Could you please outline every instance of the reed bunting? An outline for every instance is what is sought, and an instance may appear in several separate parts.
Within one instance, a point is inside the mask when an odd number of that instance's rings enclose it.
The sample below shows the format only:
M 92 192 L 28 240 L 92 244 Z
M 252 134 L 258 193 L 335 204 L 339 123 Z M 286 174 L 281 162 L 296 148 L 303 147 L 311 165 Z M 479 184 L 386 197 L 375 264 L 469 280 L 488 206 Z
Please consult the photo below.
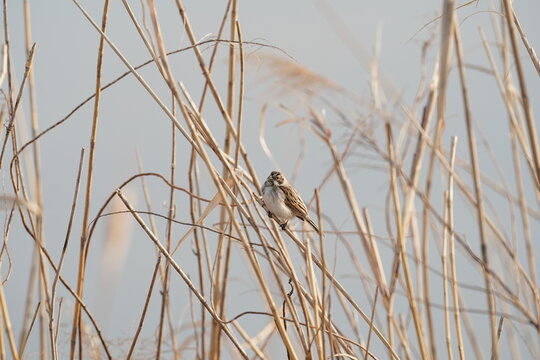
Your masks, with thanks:
M 295 188 L 289 184 L 280 171 L 272 171 L 266 180 L 261 190 L 263 195 L 263 199 L 267 209 L 269 217 L 274 217 L 280 224 L 281 228 L 285 229 L 289 221 L 295 217 L 307 222 L 320 234 L 319 228 L 309 216 L 307 208 L 304 202 Z

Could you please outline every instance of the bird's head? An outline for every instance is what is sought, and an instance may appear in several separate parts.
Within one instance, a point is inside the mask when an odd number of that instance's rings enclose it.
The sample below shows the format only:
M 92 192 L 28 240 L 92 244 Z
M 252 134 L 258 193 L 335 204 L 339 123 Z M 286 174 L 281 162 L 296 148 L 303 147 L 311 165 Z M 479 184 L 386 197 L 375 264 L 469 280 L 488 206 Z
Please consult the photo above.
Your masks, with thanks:
M 280 171 L 272 171 L 269 176 L 268 175 L 267 181 L 270 181 L 276 185 L 282 185 L 286 184 L 286 180 Z

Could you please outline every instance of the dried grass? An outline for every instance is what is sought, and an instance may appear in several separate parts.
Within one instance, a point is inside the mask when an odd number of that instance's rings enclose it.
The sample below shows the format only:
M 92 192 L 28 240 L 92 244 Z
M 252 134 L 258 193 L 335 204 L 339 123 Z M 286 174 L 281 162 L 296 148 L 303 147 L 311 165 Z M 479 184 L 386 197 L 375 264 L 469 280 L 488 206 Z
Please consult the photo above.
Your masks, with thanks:
M 540 357 L 540 298 L 537 282 L 534 231 L 540 219 L 536 206 L 540 197 L 540 162 L 533 107 L 525 69 L 530 64 L 540 74 L 540 62 L 509 0 L 501 0 L 502 21 L 492 21 L 496 39 L 490 43 L 483 29 L 478 36 L 486 52 L 486 73 L 498 88 L 507 115 L 511 164 L 494 164 L 514 175 L 515 190 L 488 177 L 484 147 L 478 145 L 479 121 L 472 116 L 474 93 L 467 76 L 478 67 L 469 67 L 461 40 L 458 9 L 474 5 L 474 1 L 458 6 L 454 0 L 442 0 L 442 15 L 431 23 L 440 35 L 438 46 L 426 39 L 422 57 L 425 76 L 411 105 L 397 95 L 380 68 L 381 45 L 378 35 L 372 62 L 360 48 L 361 61 L 370 75 L 370 96 L 363 98 L 287 56 L 257 52 L 248 47 L 265 45 L 243 40 L 240 2 L 227 1 L 216 39 L 197 42 L 190 16 L 181 0 L 174 1 L 179 23 L 191 46 L 168 53 L 158 5 L 152 0 L 145 2 L 140 14 L 125 0 L 121 2 L 151 60 L 134 67 L 107 32 L 109 0 L 104 1 L 100 26 L 77 0 L 72 1 L 99 39 L 94 93 L 65 117 L 40 133 L 32 63 L 36 48 L 32 43 L 29 1 L 24 1 L 26 64 L 11 64 L 7 0 L 4 4 L 4 51 L 0 83 L 6 95 L 6 111 L 1 113 L 8 126 L 3 136 L 0 165 L 11 155 L 9 170 L 12 192 L 0 196 L 5 211 L 4 242 L 0 257 L 10 268 L 0 290 L 0 358 L 25 359 L 30 342 L 40 358 L 60 359 L 69 347 L 69 359 L 125 358 L 182 358 L 395 359 Z M 105 90 L 131 75 L 170 121 L 170 156 L 167 174 L 145 172 L 139 157 L 139 172 L 109 191 L 109 197 L 102 203 L 92 195 L 95 152 L 99 145 L 100 102 Z M 320 160 L 312 185 L 318 183 L 311 205 L 322 230 L 320 235 L 292 226 L 282 231 L 266 211 L 260 195 L 260 168 L 245 142 L 258 137 L 248 133 L 245 116 L 246 80 L 254 57 L 261 69 L 258 80 L 270 95 L 261 106 L 258 140 L 267 158 L 280 166 L 265 130 L 270 109 L 287 115 L 279 129 L 299 128 L 302 146 L 323 149 L 316 157 L 304 148 L 294 164 L 296 172 L 307 161 Z M 138 235 L 154 248 L 143 261 L 153 264 L 137 311 L 137 321 L 129 331 L 132 336 L 121 346 L 107 336 L 87 302 L 86 272 L 94 253 L 96 228 L 104 216 L 111 220 L 108 245 L 100 264 L 104 274 L 100 286 L 120 272 L 128 248 L 142 245 L 121 241 L 126 230 L 136 224 Z M 47 228 L 43 222 L 42 155 L 38 140 L 46 137 L 90 101 L 94 101 L 87 166 L 81 153 L 62 251 L 54 256 L 44 239 Z M 12 262 L 9 250 L 11 233 L 18 225 L 35 244 L 23 320 L 15 326 L 5 294 Z M 178 73 L 171 58 L 177 54 L 192 54 L 203 85 L 199 95 L 176 78 Z M 83 215 L 75 284 L 66 279 L 66 256 L 77 211 Z M 375 169 L 385 196 L 379 196 L 377 206 L 366 205 L 354 164 L 360 162 L 363 175 Z M 109 48 L 129 71 L 103 86 L 104 52 Z M 454 125 L 467 137 L 459 142 L 468 155 L 460 158 L 457 137 L 447 131 L 450 97 L 463 99 Z M 21 106 L 29 106 L 32 138 L 24 144 L 17 144 Z M 153 67 L 168 96 L 163 97 L 141 71 L 144 66 Z M 213 67 L 220 54 L 226 57 L 225 84 L 218 83 Z M 132 191 L 140 181 L 146 210 L 136 210 Z M 164 215 L 152 205 L 152 198 L 165 189 L 167 196 Z M 504 199 L 514 215 L 509 223 L 501 220 L 504 210 L 490 205 Z M 63 334 L 60 319 L 65 302 L 74 313 L 63 317 L 72 333 Z M 331 20 L 346 41 L 352 41 L 334 13 Z M 32 160 L 31 172 L 21 170 L 22 153 Z M 12 68 L 24 69 L 22 80 L 16 86 Z M 82 176 L 86 176 L 84 201 L 78 204 Z M 257 303 L 242 302 L 250 293 L 259 295 Z M 462 212 L 473 211 L 468 224 L 462 223 Z M 144 339 L 143 329 L 154 328 L 150 341 Z M 341 221 L 353 219 L 354 229 L 346 229 Z M 178 286 L 190 293 L 188 297 L 177 297 Z M 208 60 L 202 45 L 214 47 Z M 184 311 L 189 320 L 176 318 L 179 311 Z M 279 100 L 297 101 L 291 108 Z M 218 119 L 209 111 L 209 107 L 217 109 Z M 247 288 L 238 287 L 238 275 Z M 165 220 L 161 235 L 159 219 Z M 101 207 L 94 215 L 92 205 Z M 523 47 L 529 56 L 519 55 Z

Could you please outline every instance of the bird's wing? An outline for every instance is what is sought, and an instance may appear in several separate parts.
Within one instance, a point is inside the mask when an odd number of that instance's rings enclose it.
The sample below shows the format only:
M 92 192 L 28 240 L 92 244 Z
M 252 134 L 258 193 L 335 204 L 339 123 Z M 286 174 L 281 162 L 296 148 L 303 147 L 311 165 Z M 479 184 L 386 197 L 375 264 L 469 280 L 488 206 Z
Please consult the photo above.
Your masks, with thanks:
M 303 221 L 308 215 L 307 207 L 301 198 L 299 194 L 292 186 L 288 185 L 282 185 L 278 188 L 285 194 L 284 199 L 285 205 L 289 207 L 295 216 L 300 217 Z
M 308 216 L 305 220 L 310 224 L 317 233 L 320 233 L 320 231 L 318 227 L 312 219 Z

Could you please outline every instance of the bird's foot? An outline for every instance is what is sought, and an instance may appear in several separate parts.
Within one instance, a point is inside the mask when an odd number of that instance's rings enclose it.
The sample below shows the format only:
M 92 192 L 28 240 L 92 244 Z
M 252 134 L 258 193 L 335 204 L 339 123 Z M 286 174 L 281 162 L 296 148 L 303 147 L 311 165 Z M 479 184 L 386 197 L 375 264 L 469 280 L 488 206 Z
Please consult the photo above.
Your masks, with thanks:
M 284 230 L 285 230 L 288 224 L 288 221 L 285 222 L 281 224 L 280 225 L 281 229 Z

